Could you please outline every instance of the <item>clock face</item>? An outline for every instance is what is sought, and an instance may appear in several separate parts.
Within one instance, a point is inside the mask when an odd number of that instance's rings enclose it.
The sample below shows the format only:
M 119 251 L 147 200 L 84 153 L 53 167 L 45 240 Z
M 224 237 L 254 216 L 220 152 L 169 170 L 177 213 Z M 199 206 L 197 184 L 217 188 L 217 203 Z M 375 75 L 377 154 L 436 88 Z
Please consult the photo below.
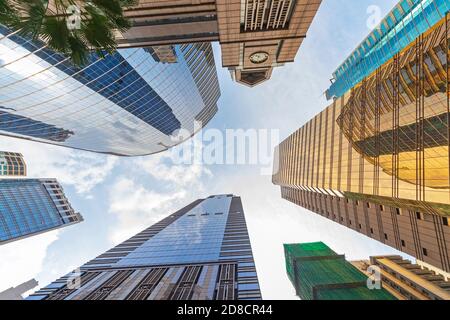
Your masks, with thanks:
M 259 64 L 263 63 L 267 61 L 269 56 L 268 53 L 264 52 L 256 52 L 250 56 L 250 60 L 252 63 Z

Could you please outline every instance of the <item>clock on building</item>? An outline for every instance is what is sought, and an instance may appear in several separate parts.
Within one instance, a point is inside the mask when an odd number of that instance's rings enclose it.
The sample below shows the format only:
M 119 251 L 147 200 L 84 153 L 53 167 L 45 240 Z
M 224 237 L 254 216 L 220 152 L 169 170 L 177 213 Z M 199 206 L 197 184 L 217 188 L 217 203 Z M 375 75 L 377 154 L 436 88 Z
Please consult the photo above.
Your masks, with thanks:
M 259 64 L 266 62 L 268 60 L 269 54 L 266 52 L 257 52 L 255 53 L 254 53 L 250 56 L 250 60 L 252 63 Z

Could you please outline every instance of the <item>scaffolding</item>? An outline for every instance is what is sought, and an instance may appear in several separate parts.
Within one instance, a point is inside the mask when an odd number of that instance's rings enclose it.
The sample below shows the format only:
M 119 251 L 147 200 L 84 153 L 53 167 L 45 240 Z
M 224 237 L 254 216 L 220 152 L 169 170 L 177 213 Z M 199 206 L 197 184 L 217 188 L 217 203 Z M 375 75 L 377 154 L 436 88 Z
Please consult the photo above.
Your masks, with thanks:
M 325 244 L 321 242 L 314 243 L 294 244 L 288 244 L 284 245 L 287 273 L 296 290 L 297 295 L 304 300 L 392 300 L 396 299 L 383 288 L 370 290 L 367 286 L 367 281 L 368 277 L 351 264 L 345 260 L 345 256 L 339 255 L 332 250 Z

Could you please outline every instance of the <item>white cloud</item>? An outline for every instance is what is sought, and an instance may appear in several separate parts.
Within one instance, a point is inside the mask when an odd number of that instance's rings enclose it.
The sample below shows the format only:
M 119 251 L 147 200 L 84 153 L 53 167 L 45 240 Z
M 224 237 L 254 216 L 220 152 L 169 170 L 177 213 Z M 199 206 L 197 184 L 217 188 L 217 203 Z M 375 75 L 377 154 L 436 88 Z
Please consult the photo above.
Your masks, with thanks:
M 211 177 L 212 175 L 211 171 L 205 166 L 199 163 L 195 163 L 188 165 L 178 164 L 173 160 L 180 147 L 176 147 L 173 151 L 159 154 L 144 158 L 136 159 L 135 162 L 136 166 L 152 176 L 156 179 L 166 183 L 170 183 L 175 186 L 182 187 L 198 183 L 199 180 L 203 177 Z
M 52 243 L 58 239 L 58 231 L 56 230 L 44 234 L 38 235 L 18 241 L 6 244 L 0 246 L 0 292 L 16 286 L 35 277 L 41 271 L 47 253 L 47 249 Z
M 132 162 L 134 169 L 138 172 L 149 174 L 155 180 L 151 184 L 139 183 L 134 179 L 127 176 L 119 176 L 110 190 L 110 202 L 109 213 L 116 216 L 117 222 L 110 230 L 110 241 L 115 244 L 125 240 L 162 219 L 191 202 L 199 198 L 204 191 L 204 177 L 212 177 L 211 172 L 206 167 L 197 164 L 189 165 L 174 165 L 170 154 L 165 153 L 148 157 L 136 159 Z M 155 186 L 164 186 L 164 192 L 155 191 Z
M 131 179 L 124 177 L 120 177 L 112 187 L 110 193 L 111 204 L 109 210 L 110 213 L 115 215 L 117 219 L 117 223 L 112 229 L 110 233 L 110 241 L 115 244 L 125 240 L 148 226 L 153 224 L 170 213 L 170 209 L 174 201 L 184 198 L 186 194 L 183 190 L 171 194 L 167 193 L 163 194 L 147 189 L 143 186 L 136 183 Z
M 28 173 L 28 177 L 39 178 L 56 178 L 60 183 L 73 186 L 77 192 L 89 198 L 89 192 L 97 185 L 103 182 L 106 177 L 113 169 L 119 160 L 117 157 L 103 155 L 75 150 L 67 148 L 12 138 L 0 137 L 0 150 L 4 151 L 21 152 L 24 156 L 27 165 Z

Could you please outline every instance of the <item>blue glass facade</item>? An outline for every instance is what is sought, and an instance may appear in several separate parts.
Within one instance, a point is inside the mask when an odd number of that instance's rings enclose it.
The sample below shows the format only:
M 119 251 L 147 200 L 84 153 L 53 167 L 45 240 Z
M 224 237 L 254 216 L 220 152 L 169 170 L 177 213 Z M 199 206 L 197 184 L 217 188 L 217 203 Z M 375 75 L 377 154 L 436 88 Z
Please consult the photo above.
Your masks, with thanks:
M 173 138 L 181 128 L 193 134 L 197 127 L 193 124 L 201 114 L 204 126 L 218 110 L 216 104 L 220 94 L 211 45 L 207 43 L 177 46 L 170 46 L 175 58 L 172 64 L 158 60 L 146 49 L 123 49 L 102 58 L 93 52 L 85 67 L 76 67 L 64 56 L 50 50 L 42 43 L 33 42 L 0 26 L 0 105 L 5 110 L 12 110 L 2 120 L 1 133 L 92 151 L 121 155 L 141 155 L 159 152 L 181 142 Z M 54 128 L 64 128 L 61 136 L 42 132 L 42 126 L 47 123 Z M 33 123 L 27 123 L 26 119 L 32 119 Z
M 425 32 L 438 22 L 445 17 L 446 13 L 450 11 L 450 2 L 447 0 L 401 0 L 394 8 L 384 19 L 378 27 L 363 41 L 334 73 L 334 82 L 327 91 L 327 98 L 340 97 L 389 60 L 397 53 L 404 49 L 420 35 Z
M 35 300 L 43 299 L 50 300 L 136 300 L 195 299 L 204 300 L 261 299 L 261 295 L 253 256 L 240 198 L 232 195 L 218 195 L 196 201 L 85 264 L 78 271 L 74 271 L 35 293 L 28 299 Z M 77 288 L 73 288 L 67 283 L 76 277 L 81 285 Z
M 67 225 L 77 223 L 82 221 L 81 215 L 73 210 L 65 196 L 61 187 L 56 180 L 22 179 L 4 179 L 0 181 L 0 245 L 12 241 L 57 228 Z

